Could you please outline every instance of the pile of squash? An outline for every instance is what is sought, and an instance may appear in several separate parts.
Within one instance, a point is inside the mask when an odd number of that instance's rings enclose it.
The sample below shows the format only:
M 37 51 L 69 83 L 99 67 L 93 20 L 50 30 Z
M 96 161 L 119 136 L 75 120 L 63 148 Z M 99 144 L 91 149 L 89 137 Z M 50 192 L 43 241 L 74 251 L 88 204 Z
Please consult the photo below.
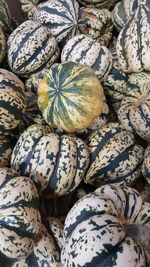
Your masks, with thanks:
M 25 15 L 25 19 L 22 23 L 14 22 L 12 18 L 9 6 L 5 0 L 0 0 L 0 242 L 0 266 L 25 267 L 43 266 L 64 267 L 150 267 L 150 261 L 150 18 L 150 0 L 49 0 L 45 1 L 33 0 L 19 0 L 19 4 Z

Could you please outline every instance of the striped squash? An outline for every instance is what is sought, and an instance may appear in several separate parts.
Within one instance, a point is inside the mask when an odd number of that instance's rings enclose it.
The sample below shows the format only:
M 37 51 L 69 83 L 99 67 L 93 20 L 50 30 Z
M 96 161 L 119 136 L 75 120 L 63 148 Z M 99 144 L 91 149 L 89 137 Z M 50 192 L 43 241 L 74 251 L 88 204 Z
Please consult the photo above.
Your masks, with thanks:
M 88 136 L 87 141 L 90 153 L 90 161 L 88 170 L 84 179 L 85 182 L 98 186 L 104 183 L 118 183 L 122 185 L 131 185 L 139 176 L 141 172 L 141 165 L 144 155 L 144 150 L 142 146 L 135 143 L 135 139 L 133 134 L 125 130 L 120 124 L 116 122 L 117 123 L 109 123 L 100 129 L 96 130 Z
M 111 6 L 112 8 L 118 0 L 76 0 L 82 5 L 88 7 L 95 7 L 100 9 L 104 8 L 108 8 L 108 10 Z
M 10 166 L 10 162 L 11 156 L 13 149 L 14 146 L 10 140 L 6 137 L 2 135 L 2 137 L 0 134 L 0 168 L 3 167 L 8 167 Z
M 1 28 L 0 29 L 0 64 L 2 62 L 5 56 L 6 50 L 6 39 L 4 34 Z
M 47 27 L 51 31 L 53 36 L 56 37 L 61 46 L 63 46 L 67 41 L 68 40 L 75 35 L 79 34 L 81 30 L 82 30 L 84 26 L 84 22 L 82 20 L 78 2 L 75 0 L 49 0 L 39 5 L 37 10 L 35 13 L 34 19 L 42 24 L 42 25 Z
M 68 41 L 64 47 L 61 54 L 61 62 L 63 63 L 69 61 L 75 62 L 79 64 L 84 64 L 90 66 L 95 72 L 95 73 L 100 81 L 101 79 L 101 81 L 106 79 L 109 73 L 112 66 L 112 57 L 110 52 L 105 46 L 101 46 L 99 42 L 95 42 L 92 38 L 85 35 L 85 34 L 82 34 L 75 36 Z
M 19 124 L 23 114 L 25 112 L 26 106 L 25 94 L 24 92 L 25 88 L 23 83 L 22 82 L 16 75 L 11 72 L 4 69 L 0 69 L 0 118 L 1 116 L 0 125 L 0 134 L 4 134 L 3 133 L 7 134 L 13 131 Z
M 39 199 L 36 188 L 32 180 L 26 177 L 20 177 L 14 170 L 7 168 L 0 168 L 0 228 L 1 226 L 0 237 L 1 242 L 0 251 L 0 266 L 8 266 L 19 259 L 27 257 L 32 251 L 34 247 L 35 240 L 38 235 L 41 225 L 41 219 L 39 211 Z
M 143 81 L 143 83 L 141 86 L 130 84 L 128 86 L 128 92 L 124 99 L 121 101 L 121 105 L 117 113 L 120 122 L 126 130 L 130 131 L 135 133 L 145 140 L 150 141 L 150 84 L 148 81 L 147 83 Z
M 144 158 L 142 166 L 142 173 L 146 181 L 146 182 L 150 184 L 150 145 L 148 145 L 145 151 Z
M 11 23 L 11 17 L 9 7 L 6 0 L 0 0 L 0 26 L 3 30 L 4 32 L 9 31 L 9 30 Z
M 85 27 L 83 33 L 90 36 L 91 37 L 96 41 L 100 42 L 101 45 L 103 45 L 107 46 L 112 36 L 113 26 L 111 12 L 107 9 L 89 8 L 81 8 L 82 14 L 83 19 L 85 23 Z
M 19 0 L 20 4 L 21 4 L 21 8 L 23 12 L 28 14 L 28 18 L 31 19 L 33 19 L 34 13 L 36 12 L 37 6 L 39 3 L 44 2 L 41 0 Z
M 99 81 L 96 76 L 94 72 L 90 67 L 69 61 L 61 64 L 54 64 L 47 75 L 45 75 L 44 79 L 40 81 L 38 89 L 38 104 L 41 111 L 45 120 L 50 126 L 55 127 L 61 128 L 67 132 L 72 132 L 83 129 L 87 127 L 91 124 L 93 120 L 101 114 L 103 107 L 103 90 Z
M 49 71 L 49 68 L 45 68 L 41 71 L 31 75 L 30 78 L 27 79 L 25 83 L 25 85 L 28 91 L 33 93 L 36 94 L 37 94 L 38 88 L 39 83 Z
M 33 252 L 25 259 L 19 261 L 12 265 L 12 267 L 35 267 L 33 266 L 40 267 L 44 266 L 51 267 L 61 267 L 60 256 L 60 251 L 57 242 L 54 237 L 53 232 L 52 230 L 48 231 L 44 225 L 42 224 L 41 230 L 39 235 L 38 240 L 35 245 L 34 248 Z M 58 231 L 60 231 L 57 228 L 57 221 L 55 225 L 55 230 Z
M 141 1 L 138 7 L 133 15 L 120 32 L 117 41 L 117 54 L 120 67 L 121 70 L 126 73 L 136 72 L 140 72 L 144 70 L 150 70 L 150 33 L 149 35 L 150 29 L 150 23 L 149 19 L 150 15 L 150 5 L 149 0 L 144 0 L 146 1 Z
M 64 226 L 64 240 L 65 244 L 61 254 L 62 267 L 78 266 L 82 267 L 95 266 L 102 267 L 106 266 L 115 267 L 131 267 L 135 266 L 144 267 L 149 266 L 150 262 L 149 246 L 150 210 L 150 203 L 142 201 L 140 194 L 134 189 L 127 187 L 121 187 L 118 185 L 106 185 L 99 188 L 94 192 L 88 194 L 76 202 L 67 215 Z
M 64 135 L 60 136 L 53 133 L 49 133 L 49 129 L 41 125 L 36 124 L 31 126 L 21 135 L 14 148 L 11 159 L 11 167 L 19 172 L 20 175 L 25 175 L 31 177 L 40 192 L 49 196 L 50 197 L 55 197 L 66 194 L 74 190 L 78 185 L 81 181 L 87 168 L 89 161 L 89 154 L 88 149 L 85 143 L 81 139 L 74 136 Z
M 52 36 L 51 32 L 48 28 L 41 26 L 41 24 L 35 21 L 27 20 L 17 27 L 10 35 L 8 39 L 7 45 L 8 63 L 12 71 L 17 74 L 21 76 L 29 77 L 30 75 L 39 71 L 46 67 L 50 67 L 57 59 L 59 54 L 59 49 L 57 44 L 57 40 Z

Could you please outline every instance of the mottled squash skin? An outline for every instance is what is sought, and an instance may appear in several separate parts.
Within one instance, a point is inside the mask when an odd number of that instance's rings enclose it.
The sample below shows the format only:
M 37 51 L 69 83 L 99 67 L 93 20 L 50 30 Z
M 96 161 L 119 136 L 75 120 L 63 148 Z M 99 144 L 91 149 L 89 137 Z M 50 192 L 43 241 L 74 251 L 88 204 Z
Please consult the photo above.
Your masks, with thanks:
M 38 104 L 41 111 L 45 120 L 50 126 L 55 127 L 61 128 L 67 132 L 72 132 L 83 129 L 89 126 L 93 120 L 101 114 L 103 107 L 103 90 L 101 85 L 95 74 L 91 68 L 87 66 L 68 61 L 68 62 L 60 64 L 56 64 L 52 66 L 49 72 L 39 84 L 38 91 Z

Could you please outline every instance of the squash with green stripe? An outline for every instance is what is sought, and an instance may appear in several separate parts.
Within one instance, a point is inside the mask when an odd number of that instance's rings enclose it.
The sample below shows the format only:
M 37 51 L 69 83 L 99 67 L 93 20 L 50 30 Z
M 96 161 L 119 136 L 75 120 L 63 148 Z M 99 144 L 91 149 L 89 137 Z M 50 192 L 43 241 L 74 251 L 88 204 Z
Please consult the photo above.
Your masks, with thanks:
M 82 5 L 88 7 L 93 7 L 101 9 L 104 8 L 108 8 L 108 9 L 114 6 L 115 4 L 118 0 L 76 0 Z
M 11 159 L 11 167 L 17 171 L 18 171 L 20 175 L 25 175 L 31 177 L 35 183 L 38 189 L 44 196 L 55 197 L 66 194 L 74 190 L 78 185 L 81 181 L 84 175 L 88 165 L 89 161 L 89 153 L 87 145 L 81 139 L 74 136 L 64 135 L 60 136 L 54 133 L 50 133 L 48 127 L 41 125 L 36 124 L 31 126 L 25 131 L 23 133 L 18 140 L 14 148 Z
M 25 88 L 23 83 L 22 82 L 16 75 L 11 72 L 4 69 L 0 69 L 0 121 L 0 134 L 4 134 L 3 133 L 7 134 L 14 131 L 19 124 L 21 120 L 22 116 L 25 111 L 26 107 L 25 93 L 24 92 Z
M 20 4 L 21 4 L 21 8 L 24 13 L 27 13 L 29 19 L 33 19 L 34 15 L 35 11 L 36 12 L 38 4 L 44 1 L 42 0 L 19 0 Z
M 75 203 L 67 215 L 64 226 L 64 242 L 65 244 L 61 253 L 61 261 L 63 267 L 77 266 L 84 267 L 92 267 L 96 266 L 101 267 L 107 266 L 112 267 L 147 267 L 150 263 L 150 257 L 149 248 L 150 237 L 149 233 L 150 229 L 150 203 L 142 201 L 142 198 L 136 190 L 128 187 L 121 187 L 118 185 L 106 185 L 99 188 L 93 192 L 86 195 Z
M 125 129 L 134 133 L 135 133 L 145 140 L 150 141 L 150 84 L 148 81 L 147 83 L 143 81 L 143 85 L 142 83 L 141 86 L 130 84 L 128 86 L 128 92 L 125 98 L 122 100 L 121 105 L 117 113 L 119 119 L 121 124 L 122 124 Z
M 3 30 L 5 32 L 9 31 L 9 30 L 11 23 L 11 16 L 10 12 L 9 7 L 6 0 L 0 0 L 0 26 Z
M 14 145 L 12 143 L 10 139 L 2 135 L 2 137 L 0 134 L 0 167 L 8 167 L 10 166 L 10 162 L 11 156 L 13 149 Z
M 1 28 L 0 29 L 0 64 L 2 62 L 5 56 L 6 50 L 6 39 L 4 34 Z
M 39 23 L 31 20 L 27 20 L 17 27 L 10 35 L 7 43 L 8 63 L 12 71 L 17 74 L 21 76 L 29 77 L 33 74 L 41 70 L 46 67 L 50 67 L 57 59 L 59 55 L 59 50 L 56 38 L 52 36 L 51 32 L 48 28 L 44 27 Z
M 129 20 L 123 28 L 119 34 L 117 41 L 117 50 L 116 48 L 120 68 L 124 73 L 140 72 L 144 70 L 150 70 L 150 23 L 149 19 L 150 15 L 150 1 L 148 0 L 144 0 L 146 1 L 140 1 L 140 3 L 132 17 Z
M 41 225 L 41 219 L 39 211 L 39 199 L 37 191 L 35 186 L 32 180 L 27 177 L 20 177 L 14 170 L 7 168 L 0 168 L 0 229 L 1 227 L 0 236 L 1 243 L 0 248 L 0 266 L 11 266 L 12 263 L 20 259 L 26 258 L 33 250 L 35 241 L 39 233 Z
M 135 143 L 135 138 L 133 134 L 125 130 L 120 124 L 116 122 L 117 123 L 109 123 L 100 129 L 96 130 L 88 136 L 87 141 L 90 153 L 90 161 L 88 170 L 84 179 L 85 182 L 98 186 L 104 183 L 118 183 L 122 185 L 130 185 L 138 178 L 141 173 L 141 165 L 144 155 L 144 148 L 140 145 Z
M 110 52 L 105 46 L 101 46 L 99 42 L 95 42 L 92 38 L 85 35 L 86 34 L 81 34 L 76 36 L 75 36 L 69 40 L 63 48 L 62 52 L 61 53 L 61 62 L 63 63 L 69 61 L 75 62 L 79 64 L 84 64 L 90 66 L 95 72 L 95 73 L 100 81 L 105 80 L 110 71 L 110 70 L 112 66 L 112 57 Z
M 30 267 L 34 266 L 38 267 L 51 266 L 59 267 L 61 266 L 60 257 L 60 250 L 58 242 L 57 244 L 57 240 L 55 237 L 58 233 L 62 235 L 63 233 L 63 226 L 57 218 L 52 218 L 55 223 L 55 233 L 51 227 L 51 225 L 47 227 L 48 229 L 42 224 L 40 234 L 38 237 L 38 240 L 35 245 L 34 248 L 33 252 L 25 259 L 19 261 L 12 265 L 12 267 Z
M 93 70 L 90 67 L 72 62 L 69 61 L 61 64 L 54 64 L 51 68 L 48 74 L 39 82 L 38 93 L 38 104 L 41 111 L 45 120 L 50 126 L 60 128 L 68 132 L 72 132 L 83 129 L 87 127 L 91 124 L 93 120 L 101 114 L 103 107 L 103 89 Z
M 142 166 L 142 173 L 144 177 L 148 184 L 149 183 L 150 185 L 150 145 L 148 145 L 145 151 L 144 158 Z
M 81 31 L 84 27 L 84 23 L 81 16 L 81 13 L 78 2 L 75 0 L 51 0 L 38 5 L 37 11 L 35 12 L 34 19 L 39 22 L 50 30 L 53 36 L 57 38 L 58 41 L 62 47 L 67 41 L 75 35 L 80 34 Z
M 83 33 L 90 36 L 91 37 L 96 41 L 100 42 L 101 45 L 103 45 L 107 46 L 112 36 L 113 26 L 111 12 L 107 9 L 89 8 L 81 8 L 82 14 L 83 19 L 85 23 L 85 27 Z

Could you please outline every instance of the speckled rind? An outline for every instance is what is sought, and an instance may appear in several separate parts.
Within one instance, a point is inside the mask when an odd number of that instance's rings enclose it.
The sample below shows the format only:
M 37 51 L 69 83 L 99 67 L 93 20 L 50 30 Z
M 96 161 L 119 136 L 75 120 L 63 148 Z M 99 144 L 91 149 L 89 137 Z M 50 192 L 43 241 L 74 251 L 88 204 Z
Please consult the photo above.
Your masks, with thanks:
M 91 67 L 97 76 L 100 81 L 105 80 L 112 66 L 112 57 L 110 51 L 105 46 L 101 46 L 99 42 L 94 41 L 91 37 L 84 35 L 86 34 L 81 34 L 76 36 L 75 36 L 70 39 L 63 48 L 62 52 L 61 53 L 61 62 L 63 63 L 68 61 L 72 61 L 77 63 L 80 64 L 84 64 Z
M 87 141 L 90 153 L 90 161 L 88 170 L 84 179 L 85 182 L 98 186 L 102 183 L 118 183 L 122 185 L 128 185 L 135 181 L 139 176 L 141 172 L 141 163 L 143 159 L 144 155 L 144 149 L 141 145 L 135 144 L 135 139 L 133 134 L 123 129 L 120 123 L 109 123 L 100 129 L 96 130 L 88 136 Z
M 97 41 L 102 45 L 107 46 L 112 36 L 113 27 L 111 13 L 108 9 L 89 8 L 81 8 L 83 20 L 85 21 L 85 28 L 83 29 L 83 33 L 90 36 L 91 37 L 96 41 Z
M 34 17 L 36 21 L 40 22 L 45 27 L 49 28 L 52 33 L 53 36 L 57 38 L 58 42 L 63 46 L 67 41 L 68 40 L 75 35 L 79 34 L 81 30 L 84 26 L 84 23 L 81 17 L 81 13 L 80 11 L 78 2 L 75 0 L 50 0 L 39 5 Z
M 146 266 L 146 259 L 144 251 L 141 245 L 125 233 L 124 225 L 138 223 L 143 224 L 140 220 L 142 209 L 143 211 L 142 199 L 139 193 L 134 189 L 126 187 L 121 187 L 118 185 L 107 185 L 99 188 L 94 192 L 88 194 L 76 202 L 69 212 L 65 220 L 64 231 L 64 237 L 65 245 L 61 253 L 61 259 L 63 267 L 81 266 L 100 266 L 98 267 L 104 266 L 117 267 Z M 148 219 L 150 217 L 150 213 L 148 209 L 145 209 L 145 213 Z M 148 221 L 145 221 L 145 226 L 148 226 Z
M 89 126 L 93 120 L 101 114 L 103 107 L 103 89 L 93 70 L 88 66 L 69 61 L 61 64 L 54 64 L 51 68 L 48 74 L 45 75 L 44 79 L 39 82 L 38 91 L 38 104 L 41 111 L 45 120 L 50 126 L 60 128 L 68 132 L 72 132 L 83 129 Z
M 4 34 L 1 28 L 0 29 L 0 64 L 2 62 L 5 56 L 6 50 L 6 39 Z
M 0 206 L 0 226 L 1 230 L 0 233 L 0 264 L 5 264 L 12 263 L 17 260 L 23 258 L 27 256 L 32 252 L 34 245 L 35 239 L 39 232 L 41 224 L 41 219 L 39 211 L 39 199 L 37 191 L 35 186 L 32 180 L 26 177 L 20 177 L 15 171 L 8 168 L 0 168 Z
M 0 26 L 3 30 L 5 32 L 9 30 L 11 22 L 11 17 L 9 7 L 6 0 L 0 0 Z
M 142 166 L 142 173 L 147 182 L 150 184 L 150 145 L 148 145 L 145 151 L 144 158 Z
M 61 219 L 62 218 L 56 217 L 47 217 L 45 223 L 45 225 L 50 235 L 51 233 L 53 237 L 53 238 L 57 244 L 58 248 L 59 246 L 59 251 L 61 251 L 64 246 L 63 232 L 64 228 L 64 224 Z
M 0 134 L 6 133 L 5 134 L 9 133 L 16 128 L 19 124 L 22 116 L 25 111 L 26 105 L 24 90 L 25 90 L 24 84 L 21 81 L 16 75 L 11 72 L 4 69 L 0 69 L 0 119 L 1 117 L 0 124 Z
M 76 188 L 82 179 L 87 168 L 89 161 L 89 152 L 86 144 L 80 139 L 74 136 L 64 135 L 60 137 L 59 135 L 53 133 L 49 133 L 47 127 L 40 125 L 32 125 L 21 135 L 13 151 L 11 159 L 11 166 L 16 170 L 22 175 L 26 175 L 32 178 L 36 185 L 38 190 L 51 197 L 56 197 L 68 193 Z
M 124 99 L 121 102 L 120 108 L 117 112 L 118 117 L 121 123 L 125 129 L 134 133 L 135 133 L 145 140 L 150 142 L 150 83 L 143 82 L 143 84 L 139 86 L 139 87 L 135 85 L 129 84 L 128 88 L 128 92 Z
M 17 74 L 21 76 L 29 77 L 30 75 L 39 71 L 46 67 L 50 67 L 57 59 L 59 55 L 59 49 L 56 38 L 52 36 L 51 32 L 48 28 L 44 27 L 39 23 L 31 20 L 27 20 L 17 27 L 10 35 L 8 39 L 7 46 L 7 53 L 8 63 L 12 71 Z
M 11 153 L 12 155 L 13 147 L 14 147 L 10 140 L 6 137 L 4 136 L 0 136 L 0 167 L 9 167 L 10 165 Z

